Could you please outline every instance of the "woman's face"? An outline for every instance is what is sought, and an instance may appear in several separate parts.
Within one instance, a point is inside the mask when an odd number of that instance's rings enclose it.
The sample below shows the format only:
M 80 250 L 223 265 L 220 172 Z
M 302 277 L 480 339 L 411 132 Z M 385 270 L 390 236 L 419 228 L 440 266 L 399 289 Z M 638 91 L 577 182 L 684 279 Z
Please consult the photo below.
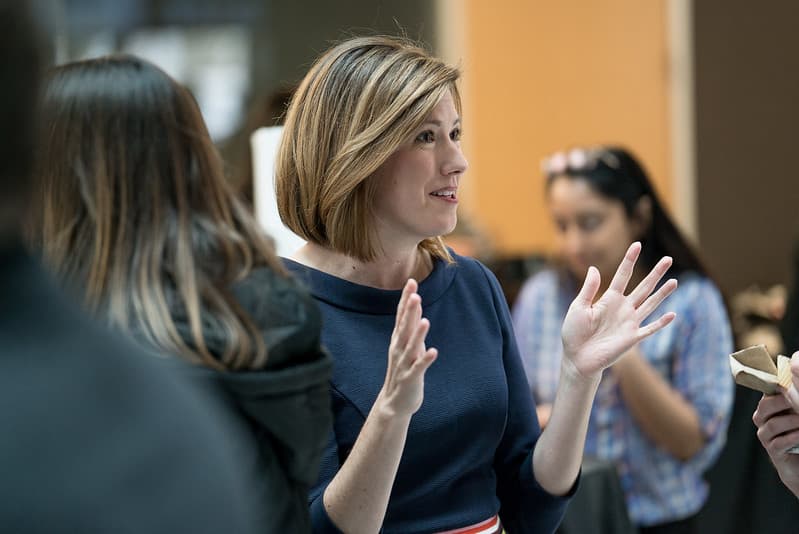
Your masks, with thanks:
M 451 93 L 446 93 L 427 118 L 407 142 L 391 155 L 375 173 L 376 191 L 373 208 L 379 237 L 383 243 L 407 242 L 415 245 L 423 239 L 447 234 L 453 230 L 457 221 L 458 188 L 460 180 L 468 165 L 461 151 L 460 140 L 460 120 Z
M 609 283 L 630 244 L 642 235 L 641 223 L 637 220 L 627 216 L 622 202 L 601 195 L 592 188 L 586 180 L 578 177 L 560 176 L 554 178 L 549 187 L 548 194 L 548 203 L 553 221 L 555 226 L 559 251 L 573 275 L 580 281 L 584 278 L 589 266 L 594 265 L 599 269 L 604 286 Z

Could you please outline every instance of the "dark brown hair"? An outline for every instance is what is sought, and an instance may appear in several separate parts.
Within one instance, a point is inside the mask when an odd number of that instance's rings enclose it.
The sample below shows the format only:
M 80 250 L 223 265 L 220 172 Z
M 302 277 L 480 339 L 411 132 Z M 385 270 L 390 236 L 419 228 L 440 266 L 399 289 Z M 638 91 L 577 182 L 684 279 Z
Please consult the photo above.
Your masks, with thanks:
M 41 189 L 31 227 L 34 244 L 41 245 L 46 259 L 62 277 L 84 289 L 88 305 L 124 329 L 134 331 L 165 351 L 179 354 L 191 362 L 218 369 L 255 369 L 264 366 L 267 351 L 261 334 L 230 293 L 230 286 L 258 265 L 284 272 L 270 245 L 247 210 L 237 200 L 224 179 L 221 160 L 212 143 L 198 107 L 191 93 L 154 65 L 132 56 L 112 56 L 63 65 L 53 71 L 44 89 L 43 128 L 37 177 Z M 213 355 L 205 343 L 209 327 L 223 334 L 223 350 Z M 189 332 L 181 335 L 174 315 L 184 316 Z
M 649 198 L 651 205 L 651 219 L 641 240 L 642 248 L 639 263 L 648 270 L 653 268 L 657 261 L 663 256 L 671 256 L 673 260 L 671 271 L 676 274 L 691 271 L 711 277 L 697 254 L 673 221 L 656 192 L 643 166 L 630 151 L 618 146 L 601 146 L 584 151 L 592 156 L 584 164 L 576 167 L 568 165 L 556 172 L 547 172 L 547 189 L 558 175 L 585 180 L 593 190 L 603 197 L 620 202 L 629 218 L 633 216 L 640 200 L 645 197 Z

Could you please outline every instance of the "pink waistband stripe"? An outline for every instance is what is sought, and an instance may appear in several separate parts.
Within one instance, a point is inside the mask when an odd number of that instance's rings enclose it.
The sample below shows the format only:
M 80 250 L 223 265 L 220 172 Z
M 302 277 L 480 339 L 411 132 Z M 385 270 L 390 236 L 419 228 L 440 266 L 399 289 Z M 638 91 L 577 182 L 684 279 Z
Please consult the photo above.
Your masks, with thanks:
M 494 517 L 473 525 L 453 530 L 449 530 L 444 532 L 440 532 L 439 534 L 499 534 L 503 532 L 500 520 L 498 516 L 494 516 Z

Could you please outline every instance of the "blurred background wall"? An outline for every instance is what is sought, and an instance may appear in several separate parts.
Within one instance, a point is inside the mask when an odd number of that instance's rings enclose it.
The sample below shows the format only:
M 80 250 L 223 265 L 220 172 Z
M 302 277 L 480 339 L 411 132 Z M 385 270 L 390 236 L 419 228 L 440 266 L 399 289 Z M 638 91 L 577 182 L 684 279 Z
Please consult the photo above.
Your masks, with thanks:
M 319 52 L 336 40 L 356 33 L 401 33 L 425 43 L 436 53 L 464 68 L 465 149 L 472 166 L 464 182 L 462 220 L 483 235 L 497 258 L 521 258 L 553 252 L 553 234 L 543 202 L 539 163 L 543 155 L 568 145 L 613 142 L 625 144 L 639 154 L 683 229 L 695 239 L 726 292 L 731 293 L 753 284 L 767 285 L 789 282 L 790 248 L 799 224 L 799 186 L 793 161 L 799 78 L 795 50 L 799 49 L 799 34 L 792 29 L 799 17 L 799 5 L 791 0 L 764 0 L 755 4 L 741 0 L 558 0 L 284 0 L 39 0 L 43 13 L 53 21 L 54 57 L 62 61 L 124 50 L 147 57 L 189 86 L 198 98 L 214 138 L 222 144 L 240 129 L 252 104 L 296 83 Z
M 704 0 L 695 2 L 694 19 L 696 82 L 696 129 L 698 228 L 703 254 L 727 291 L 736 291 L 754 283 L 765 285 L 790 281 L 790 251 L 799 234 L 799 167 L 796 162 L 799 142 L 799 33 L 795 30 L 799 17 L 799 3 L 788 0 L 770 0 L 754 3 L 743 0 Z
M 671 199 L 671 181 L 669 103 L 669 57 L 667 45 L 667 13 L 665 0 L 542 1 L 510 0 L 491 2 L 472 0 L 460 4 L 465 12 L 464 85 L 468 99 L 464 130 L 472 166 L 465 186 L 470 188 L 466 207 L 493 238 L 500 254 L 523 254 L 530 251 L 551 251 L 553 237 L 543 196 L 540 162 L 546 154 L 569 146 L 613 142 L 627 145 L 642 156 L 667 204 Z

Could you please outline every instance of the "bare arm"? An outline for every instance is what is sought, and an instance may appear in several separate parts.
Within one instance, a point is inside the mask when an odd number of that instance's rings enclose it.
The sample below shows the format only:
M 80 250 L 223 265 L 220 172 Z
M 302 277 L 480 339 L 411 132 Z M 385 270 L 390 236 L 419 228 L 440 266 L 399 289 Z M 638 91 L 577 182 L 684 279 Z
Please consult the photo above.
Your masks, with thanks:
M 380 530 L 388 503 L 391 488 L 393 484 L 406 440 L 410 416 L 401 416 L 388 409 L 384 401 L 379 400 L 372 408 L 349 456 L 328 486 L 323 496 L 325 509 L 333 522 L 345 533 L 355 532 L 374 533 Z
M 553 495 L 565 495 L 574 484 L 581 465 L 591 407 L 601 374 L 597 374 L 593 379 L 580 376 L 570 362 L 564 360 L 561 369 L 559 385 L 552 407 L 549 420 L 536 445 L 533 455 L 533 469 L 535 478 L 543 488 Z
M 397 317 L 389 351 L 389 358 L 386 379 L 349 456 L 325 490 L 323 500 L 327 513 L 339 529 L 350 534 L 379 532 L 383 522 L 392 488 L 404 447 L 411 418 L 421 405 L 423 399 L 424 375 L 437 356 L 436 348 L 425 349 L 424 339 L 429 329 L 429 321 L 422 319 L 421 298 L 416 294 L 417 283 L 410 279 L 404 289 L 398 308 Z
M 687 460 L 699 452 L 706 442 L 697 411 L 685 398 L 656 372 L 635 346 L 610 369 L 618 379 L 621 393 L 627 408 L 638 425 L 647 437 L 680 460 Z

